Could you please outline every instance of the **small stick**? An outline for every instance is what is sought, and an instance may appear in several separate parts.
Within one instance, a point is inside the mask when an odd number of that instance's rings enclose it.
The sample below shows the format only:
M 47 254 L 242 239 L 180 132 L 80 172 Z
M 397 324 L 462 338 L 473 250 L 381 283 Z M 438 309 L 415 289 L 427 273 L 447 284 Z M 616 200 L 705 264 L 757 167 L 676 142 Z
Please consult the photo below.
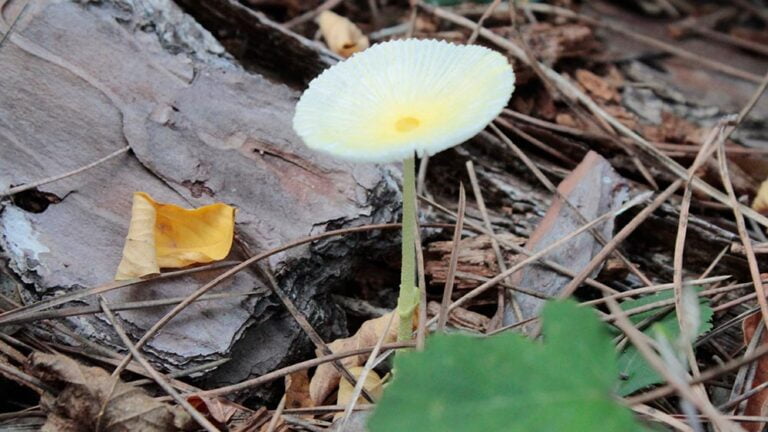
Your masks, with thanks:
M 29 386 L 33 390 L 38 393 L 48 392 L 54 395 L 58 394 L 57 390 L 51 387 L 44 382 L 35 377 L 29 375 L 9 364 L 0 362 L 0 375 L 5 375 L 12 380 L 21 382 Z
M 662 284 L 643 287 L 605 296 L 601 298 L 584 302 L 583 305 L 589 305 L 600 304 L 604 302 L 606 298 L 618 299 L 628 297 L 635 297 L 644 294 L 653 293 L 661 291 L 674 289 L 674 283 L 668 283 L 666 284 Z M 693 280 L 683 281 L 683 285 L 686 286 L 700 285 L 720 282 L 731 277 L 732 276 L 718 276 Z
M 267 373 L 258 377 L 254 378 L 231 385 L 209 390 L 195 392 L 186 396 L 220 396 L 241 391 L 250 388 L 256 387 L 278 379 L 295 372 L 311 368 L 331 361 L 359 355 L 368 353 L 372 351 L 374 347 L 366 347 L 353 350 L 337 353 L 308 360 Z M 415 342 L 412 340 L 387 344 L 383 344 L 381 348 L 389 350 L 415 347 Z
M 322 13 L 322 12 L 330 10 L 341 4 L 343 0 L 327 0 L 316 8 L 298 16 L 284 23 L 283 22 L 283 26 L 290 29 L 300 24 L 310 21 Z
M 768 387 L 768 381 L 766 381 L 754 387 L 748 391 L 744 393 L 734 397 L 730 400 L 717 408 L 723 411 L 728 410 L 736 406 L 743 401 L 760 392 Z
M 284 415 L 283 417 L 286 423 L 298 425 L 301 429 L 306 430 L 310 432 L 325 432 L 329 429 L 325 428 L 321 428 L 309 421 L 301 418 L 289 415 Z
M 11 318 L 3 321 L 4 325 L 20 324 L 25 323 L 48 319 L 56 319 L 74 316 L 86 315 L 100 313 L 102 309 L 98 306 L 85 306 L 83 307 L 76 307 L 57 309 L 27 314 L 15 318 Z M 115 303 L 111 309 L 115 311 L 132 310 L 165 306 L 173 304 L 177 304 L 184 300 L 184 297 L 119 303 Z M 263 294 L 263 292 L 257 291 L 237 293 L 227 293 L 211 294 L 202 296 L 195 301 L 198 302 L 249 296 Z
M 760 19 L 766 24 L 768 24 L 768 11 L 751 3 L 749 0 L 731 0 L 735 3 L 740 7 L 750 12 Z
M 702 397 L 693 390 L 690 384 L 680 379 L 671 372 L 664 362 L 653 350 L 650 345 L 646 340 L 644 334 L 634 327 L 627 317 L 622 315 L 621 309 L 615 300 L 609 299 L 606 303 L 611 313 L 619 318 L 613 324 L 628 336 L 627 337 L 638 350 L 639 353 L 647 360 L 649 365 L 666 380 L 673 389 L 711 419 L 714 424 L 724 431 L 738 431 L 741 429 L 729 421 L 722 418 L 722 416 L 710 402 Z
M 286 400 L 286 396 L 284 394 L 274 412 L 267 429 L 267 432 L 273 432 L 276 430 L 278 422 L 282 415 L 283 411 L 285 407 Z
M 506 271 L 507 266 L 503 256 L 489 217 L 477 176 L 471 160 L 466 162 L 466 166 L 477 205 L 480 211 L 485 228 L 490 232 L 495 234 L 491 237 L 491 245 L 495 255 L 500 272 Z M 497 310 L 491 321 L 490 331 L 502 323 L 505 310 L 505 290 L 503 286 L 499 286 L 498 295 Z M 522 311 L 513 294 L 509 297 L 511 297 L 512 308 L 516 321 L 521 321 L 523 317 Z
M 377 0 L 368 0 L 369 7 L 371 12 L 372 22 L 376 28 L 378 25 L 380 21 L 379 8 L 378 10 Z
M 96 166 L 128 151 L 130 147 L 126 146 L 98 160 L 69 172 L 59 175 L 46 178 L 26 184 L 10 188 L 4 191 L 0 191 L 0 197 L 13 195 L 21 192 L 35 188 L 39 186 L 60 180 L 71 176 L 76 175 Z
M 538 259 L 538 263 L 554 270 L 561 274 L 574 277 L 576 273 L 556 262 L 542 257 Z M 533 255 L 532 251 L 501 238 L 497 238 L 500 245 L 517 253 L 527 256 Z M 597 289 L 608 292 L 616 291 L 610 287 L 602 283 L 591 278 L 587 278 L 584 283 Z M 495 234 L 486 230 L 479 224 L 475 223 L 470 220 L 466 220 L 465 225 L 470 229 L 478 233 L 494 236 Z M 418 197 L 422 200 L 427 202 L 434 207 L 456 219 L 457 215 L 443 206 L 425 197 Z M 644 199 L 652 193 L 648 192 L 640 195 L 636 198 L 639 203 L 640 198 Z
M 541 13 L 559 15 L 583 21 L 587 23 L 605 28 L 644 44 L 661 50 L 676 56 L 707 67 L 713 70 L 745 80 L 755 83 L 761 83 L 761 76 L 743 70 L 725 63 L 710 59 L 700 55 L 692 53 L 686 50 L 658 39 L 628 29 L 626 25 L 612 22 L 602 19 L 598 19 L 571 11 L 564 8 L 540 4 L 527 4 L 520 7 Z
M 752 247 L 752 241 L 749 237 L 743 216 L 740 210 L 736 196 L 729 176 L 726 156 L 724 148 L 721 144 L 718 148 L 719 169 L 721 174 L 722 182 L 730 198 L 739 236 L 743 244 L 755 290 L 763 321 L 768 329 L 768 303 L 764 295 L 764 288 L 757 260 Z
M 673 275 L 675 312 L 681 335 L 685 338 L 684 344 L 684 351 L 694 378 L 699 376 L 700 372 L 691 341 L 688 337 L 696 334 L 696 329 L 687 328 L 685 318 L 686 314 L 683 301 L 683 259 L 692 194 L 691 185 L 694 173 L 691 171 L 685 183 L 684 193 L 681 207 L 673 257 Z M 696 157 L 698 159 L 709 153 L 709 149 L 717 140 L 718 136 L 726 125 L 720 124 L 711 130 Z M 709 400 L 704 386 L 697 386 L 693 388 L 704 399 Z
M 364 387 L 365 382 L 369 373 L 375 367 L 375 361 L 378 356 L 379 352 L 394 319 L 395 314 L 393 313 L 387 323 L 383 332 L 379 337 L 375 346 L 369 355 L 363 368 L 357 379 L 359 379 L 353 390 L 350 401 L 344 412 L 344 415 L 339 430 L 342 431 L 346 430 L 346 426 L 350 416 Z
M 35 303 L 14 308 L 0 314 L 0 325 L 6 324 L 13 320 L 22 319 L 30 314 L 34 313 L 69 302 L 82 299 L 90 296 L 102 294 L 116 289 L 162 279 L 168 278 L 235 265 L 236 263 L 231 261 L 227 261 L 198 267 L 163 273 L 152 278 L 140 279 L 135 279 L 124 281 L 114 281 L 100 286 L 73 292 Z
M 197 423 L 209 432 L 219 432 L 219 429 L 211 423 L 169 384 L 163 376 L 153 368 L 151 364 L 144 357 L 133 344 L 123 328 L 109 308 L 106 301 L 103 296 L 100 296 L 100 304 L 106 316 L 114 328 L 116 332 L 133 356 L 144 368 L 161 388 L 186 410 Z
M 601 215 L 542 249 L 532 254 L 527 258 L 517 263 L 506 271 L 500 273 L 488 281 L 467 293 L 452 303 L 448 309 L 449 313 L 469 300 L 479 295 L 495 285 L 497 283 L 507 278 L 527 265 L 538 260 L 540 258 L 594 226 L 603 222 L 607 219 L 615 216 L 638 204 L 637 199 L 630 201 L 617 210 L 608 212 Z M 428 325 L 434 323 L 437 317 L 433 317 L 428 323 Z
M 418 16 L 418 7 L 421 1 L 422 0 L 409 0 L 411 10 L 410 15 L 408 22 L 408 28 L 405 35 L 406 38 L 412 38 L 415 31 L 416 23 Z
M 749 40 L 737 37 L 707 28 L 691 26 L 689 29 L 705 37 L 721 42 L 729 44 L 766 56 L 768 56 L 768 46 Z
M 495 122 L 510 130 L 532 144 L 536 147 L 570 166 L 575 166 L 579 164 L 559 151 L 554 149 L 542 141 L 538 139 L 517 127 L 503 118 L 500 117 L 495 120 Z
M 437 324 L 437 331 L 441 332 L 445 330 L 445 326 L 448 318 L 448 307 L 451 301 L 452 294 L 454 285 L 462 232 L 463 228 L 466 202 L 465 197 L 464 183 L 460 183 L 458 207 L 457 212 L 458 216 L 454 230 L 452 241 L 452 248 L 449 262 L 449 266 L 443 293 Z
M 322 406 L 309 407 L 289 408 L 284 410 L 284 413 L 289 414 L 302 414 L 321 415 L 323 414 L 340 412 L 344 410 L 346 406 L 340 405 L 324 405 Z M 365 411 L 375 409 L 375 404 L 357 404 L 354 409 L 354 411 Z
M 468 39 L 467 42 L 468 45 L 474 44 L 479 34 L 479 30 L 483 25 L 485 21 L 495 10 L 500 4 L 502 0 L 494 0 L 485 10 L 479 19 L 474 30 Z
M 496 134 L 515 154 L 544 186 L 550 192 L 560 199 L 573 213 L 581 223 L 586 223 L 587 219 L 583 214 L 566 196 L 562 195 L 557 188 L 519 147 L 510 139 L 495 125 L 491 123 L 490 127 Z M 653 285 L 650 279 L 626 257 L 619 250 L 613 252 L 621 262 L 647 286 Z M 598 229 L 591 229 L 590 233 L 597 242 L 605 246 L 608 241 Z
M 684 179 L 688 177 L 687 170 L 677 162 L 665 155 L 651 143 L 623 124 L 613 116 L 609 114 L 580 89 L 566 78 L 545 64 L 537 64 L 545 73 L 565 94 L 573 96 L 597 116 L 608 122 L 616 131 L 632 140 L 637 146 L 679 178 Z M 511 41 L 485 28 L 480 28 L 480 35 L 494 44 L 506 50 L 512 55 L 524 62 L 530 62 L 524 50 Z M 439 17 L 467 28 L 473 28 L 473 22 L 451 11 L 434 6 L 422 4 L 421 8 Z M 728 197 L 723 193 L 700 178 L 695 176 L 693 183 L 695 187 L 723 204 L 728 204 Z M 762 225 L 768 227 L 768 218 L 746 206 L 741 205 L 742 212 Z M 536 12 L 546 11 L 551 13 L 554 7 L 548 5 L 534 4 L 529 4 L 522 6 Z M 748 106 L 754 104 L 764 89 L 767 82 L 763 81 L 760 88 L 754 95 Z M 557 8 L 558 13 L 573 17 L 578 15 L 566 9 Z
M 647 416 L 656 420 L 664 423 L 682 432 L 694 432 L 694 430 L 685 423 L 666 413 L 646 405 L 637 405 L 632 407 L 633 411 Z
M 265 275 L 273 292 L 280 300 L 300 327 L 315 345 L 317 349 L 325 355 L 329 355 L 333 353 L 328 346 L 302 313 L 298 309 L 293 302 L 282 290 L 279 286 L 272 272 L 268 269 L 257 266 L 261 273 Z M 342 362 L 335 360 L 331 363 L 337 371 L 346 379 L 355 386 L 357 382 L 356 379 Z M 370 402 L 374 401 L 371 395 L 363 388 L 363 396 Z
M 758 346 L 752 354 L 735 359 L 729 361 L 702 372 L 700 377 L 690 380 L 688 384 L 692 385 L 706 382 L 726 373 L 736 370 L 742 366 L 748 364 L 768 355 L 768 344 Z M 673 387 L 668 384 L 656 388 L 650 391 L 631 397 L 625 399 L 626 403 L 631 405 L 647 403 L 656 399 L 667 396 L 675 392 Z

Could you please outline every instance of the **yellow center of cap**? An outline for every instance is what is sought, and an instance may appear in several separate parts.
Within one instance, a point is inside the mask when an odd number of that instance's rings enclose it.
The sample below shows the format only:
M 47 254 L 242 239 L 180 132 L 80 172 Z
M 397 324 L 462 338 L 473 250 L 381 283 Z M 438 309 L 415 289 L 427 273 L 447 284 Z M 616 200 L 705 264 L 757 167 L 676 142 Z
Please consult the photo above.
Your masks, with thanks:
M 398 119 L 395 125 L 395 129 L 399 132 L 406 133 L 404 132 L 409 132 L 415 129 L 420 125 L 420 121 L 413 117 L 403 117 Z

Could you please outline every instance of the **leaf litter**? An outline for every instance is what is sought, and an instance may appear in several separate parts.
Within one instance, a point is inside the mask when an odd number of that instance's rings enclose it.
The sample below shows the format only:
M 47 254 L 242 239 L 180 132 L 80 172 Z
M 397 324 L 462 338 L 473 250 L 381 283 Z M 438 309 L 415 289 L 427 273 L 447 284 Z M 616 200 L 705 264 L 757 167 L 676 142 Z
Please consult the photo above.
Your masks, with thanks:
M 589 148 L 602 155 L 634 194 L 670 184 L 676 176 L 663 156 L 688 167 L 711 129 L 713 119 L 692 101 L 672 96 L 658 85 L 707 93 L 713 68 L 735 80 L 747 75 L 706 61 L 709 48 L 733 51 L 735 68 L 746 68 L 745 54 L 730 41 L 716 47 L 698 47 L 687 39 L 709 40 L 717 32 L 764 44 L 760 12 L 741 5 L 735 13 L 678 42 L 654 35 L 661 17 L 677 17 L 694 12 L 678 2 L 643 2 L 639 9 L 622 9 L 602 1 L 580 9 L 570 2 L 526 3 L 514 12 L 506 2 L 427 2 L 413 11 L 399 6 L 371 9 L 362 2 L 336 2 L 333 8 L 278 1 L 253 3 L 253 7 L 282 23 L 310 12 L 314 17 L 290 28 L 312 39 L 318 30 L 329 50 L 345 58 L 375 42 L 412 33 L 416 36 L 466 41 L 481 15 L 490 10 L 478 42 L 506 51 L 492 36 L 501 35 L 534 52 L 543 65 L 558 71 L 560 78 L 544 80 L 529 59 L 512 58 L 521 88 L 510 105 L 514 113 L 502 113 L 500 124 L 550 179 L 560 181 L 575 169 L 542 150 L 541 143 L 565 152 L 566 158 L 582 162 Z M 392 384 L 386 384 L 371 370 L 364 388 L 383 398 L 370 423 L 370 431 L 422 427 L 418 430 L 533 430 L 555 425 L 557 430 L 646 430 L 647 421 L 677 429 L 697 424 L 681 398 L 649 398 L 663 381 L 642 351 L 613 328 L 610 334 L 598 321 L 607 311 L 598 305 L 596 313 L 569 303 L 546 303 L 541 323 L 535 311 L 525 323 L 508 322 L 495 336 L 483 337 L 499 297 L 489 291 L 449 313 L 449 330 L 471 335 L 430 335 L 425 351 L 396 354 Z M 489 282 L 500 270 L 489 239 L 495 236 L 509 265 L 530 255 L 534 243 L 522 245 L 542 224 L 552 196 L 538 181 L 522 182 L 518 179 L 537 176 L 508 155 L 509 147 L 486 136 L 471 145 L 430 162 L 424 192 L 441 203 L 450 203 L 461 178 L 450 159 L 475 159 L 495 233 L 485 232 L 478 212 L 470 204 L 465 228 L 473 234 L 453 246 L 448 230 L 425 235 L 427 299 L 440 299 L 439 290 L 450 276 L 456 278 L 456 298 Z M 696 359 L 702 369 L 717 371 L 721 363 L 741 359 L 758 330 L 761 314 L 733 320 L 755 303 L 737 283 L 749 280 L 741 253 L 718 254 L 723 247 L 710 239 L 725 232 L 738 239 L 729 204 L 718 203 L 711 193 L 695 191 L 684 272 L 689 281 L 704 271 L 731 277 L 698 289 L 698 328 L 693 337 Z M 154 400 L 139 388 L 108 377 L 108 373 L 67 357 L 44 355 L 28 345 L 19 345 L 30 358 L 29 373 L 60 390 L 58 395 L 44 393 L 40 401 L 50 430 L 75 430 L 88 426 L 87 418 L 120 418 L 121 410 L 144 409 L 151 414 L 130 419 L 155 425 L 109 422 L 103 430 L 182 430 L 190 422 L 181 408 Z M 625 312 L 673 299 L 673 292 L 660 287 L 671 280 L 671 253 L 675 247 L 662 236 L 678 223 L 679 197 L 674 196 L 659 210 L 640 222 L 639 232 L 617 247 L 631 262 L 612 257 L 603 270 L 590 273 L 576 295 L 579 300 L 595 300 L 625 292 L 629 294 L 619 305 Z M 353 386 L 326 362 L 313 371 L 299 370 L 287 376 L 280 420 L 270 423 L 262 413 L 254 417 L 261 430 L 320 429 L 330 426 L 343 410 Z M 197 225 L 191 230 L 225 239 L 226 250 L 195 252 L 196 257 L 173 255 L 164 262 L 154 241 L 154 222 L 145 216 L 143 228 L 130 227 L 130 264 L 121 264 L 118 280 L 158 274 L 161 267 L 178 268 L 225 258 L 234 232 L 234 210 L 228 208 L 214 228 Z M 743 140 L 737 137 L 723 141 L 731 182 L 741 202 L 764 214 L 766 195 L 765 123 L 755 119 L 738 126 L 759 139 Z M 720 372 L 717 382 L 702 385 L 707 402 L 720 407 L 741 396 L 733 411 L 721 410 L 724 419 L 737 421 L 746 430 L 759 430 L 763 424 L 750 418 L 766 415 L 763 358 L 740 382 L 733 372 Z M 667 302 L 628 317 L 661 355 L 681 356 L 673 342 L 680 337 L 680 321 Z M 327 344 L 334 354 L 374 346 L 382 336 L 388 314 L 350 326 L 352 335 Z M 584 248 L 575 248 L 560 258 L 527 266 L 520 274 L 555 275 L 569 279 L 593 256 Z M 250 425 L 223 399 L 190 396 L 199 410 L 230 431 Z M 536 285 L 539 275 L 527 286 L 515 286 L 520 281 L 502 281 L 507 291 L 543 303 L 544 298 L 559 296 L 559 289 L 540 291 Z M 608 30 L 618 22 L 631 27 L 636 40 L 650 34 L 662 41 L 628 46 Z M 626 143 L 632 140 L 612 120 L 641 134 L 656 148 L 651 158 Z M 454 224 L 452 210 L 425 205 L 420 209 L 430 223 Z M 716 186 L 722 186 L 718 164 L 713 159 L 696 174 Z M 362 310 L 375 311 L 383 303 L 380 295 L 358 292 Z M 673 64 L 670 43 L 695 53 L 689 64 Z M 368 356 L 364 353 L 341 360 L 355 378 Z M 658 81 L 638 79 L 631 66 L 653 64 Z M 721 116 L 743 106 L 747 100 L 733 96 L 716 115 Z M 633 401 L 647 397 L 646 405 L 633 405 L 642 414 L 634 418 L 618 400 Z M 459 271 L 452 275 L 447 270 L 448 255 L 455 248 L 459 253 Z M 146 196 L 137 212 L 146 215 L 163 207 Z M 764 241 L 762 221 L 752 217 L 749 236 Z M 570 82 L 596 106 L 580 105 L 565 82 Z M 535 336 L 539 327 L 544 341 L 532 341 L 511 332 L 521 328 Z M 590 187 L 591 197 L 576 205 L 579 209 L 605 196 Z M 563 401 L 546 394 L 550 390 L 564 391 L 577 401 Z M 648 59 L 648 47 L 668 54 L 656 62 Z M 694 8 L 698 14 L 718 12 L 710 2 Z M 431 302 L 425 320 L 440 313 L 439 303 Z M 597 11 L 606 24 L 579 17 Z M 719 335 L 699 345 L 696 340 L 710 332 Z M 695 379 L 691 371 L 682 370 L 683 380 Z M 383 336 L 385 345 L 394 341 L 394 333 Z M 733 385 L 733 392 L 724 395 L 720 387 Z M 748 95 L 761 93 L 754 85 L 746 89 Z M 201 249 L 220 241 L 203 239 Z M 388 290 L 387 282 L 379 281 L 376 289 Z M 359 400 L 362 410 L 371 408 L 363 398 Z M 13 360 L 2 363 L 13 370 L 17 365 Z M 640 96 L 643 108 L 629 101 Z M 609 57 L 620 46 L 622 57 Z M 617 227 L 628 222 L 621 215 Z M 611 229 L 604 239 L 611 245 Z M 125 398 L 131 407 L 117 403 Z

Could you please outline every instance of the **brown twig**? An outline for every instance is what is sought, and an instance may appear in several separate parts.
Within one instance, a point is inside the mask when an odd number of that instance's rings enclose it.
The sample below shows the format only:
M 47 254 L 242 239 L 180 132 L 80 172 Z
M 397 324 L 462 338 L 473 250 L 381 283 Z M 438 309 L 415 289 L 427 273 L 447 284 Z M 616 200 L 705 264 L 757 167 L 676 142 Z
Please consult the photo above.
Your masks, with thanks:
M 545 258 L 539 258 L 536 262 L 566 276 L 575 277 L 575 272 L 556 262 Z M 529 256 L 533 255 L 532 251 L 500 238 L 496 238 L 501 246 L 522 255 Z M 609 292 L 616 290 L 604 284 L 591 278 L 586 278 L 584 283 L 602 291 Z M 427 202 L 437 209 L 450 216 L 455 220 L 457 217 L 456 213 L 425 197 L 418 197 L 422 200 Z M 465 220 L 465 226 L 470 229 L 478 233 L 494 236 L 495 234 L 486 230 L 479 224 L 475 223 L 470 220 Z M 650 193 L 640 195 L 644 200 L 646 196 L 650 196 Z
M 198 267 L 163 273 L 154 277 L 143 279 L 135 279 L 124 281 L 114 281 L 100 286 L 69 293 L 46 300 L 24 306 L 19 305 L 13 309 L 0 313 L 0 325 L 8 324 L 17 320 L 23 320 L 32 314 L 70 302 L 83 299 L 90 296 L 100 295 L 113 290 L 130 286 L 174 277 L 236 265 L 238 263 L 227 261 Z
M 466 164 L 467 169 L 474 196 L 485 227 L 487 231 L 493 233 L 491 237 L 491 245 L 495 255 L 500 272 L 506 271 L 507 267 L 496 236 L 491 223 L 482 193 L 482 191 L 471 159 Z M 497 311 L 492 318 L 488 328 L 491 330 L 501 325 L 505 311 L 505 303 L 506 292 L 503 286 L 499 286 L 498 293 Z M 510 298 L 513 313 L 517 322 L 523 319 L 522 311 L 513 293 L 511 293 Z
M 646 336 L 632 325 L 631 321 L 623 315 L 621 309 L 615 300 L 609 299 L 606 304 L 610 312 L 618 318 L 614 323 L 627 337 L 656 372 L 664 378 L 675 391 L 695 406 L 708 417 L 723 431 L 739 431 L 738 426 L 723 418 L 721 413 L 707 400 L 692 389 L 691 385 L 673 374 L 664 362 L 654 351 L 646 340 Z
M 147 342 L 166 324 L 170 321 L 190 304 L 223 281 L 233 276 L 240 271 L 268 257 L 303 244 L 335 236 L 378 229 L 393 229 L 400 228 L 401 224 L 378 224 L 334 230 L 312 236 L 302 238 L 273 249 L 251 257 L 235 266 L 197 289 L 182 302 L 177 305 L 159 320 L 137 341 L 136 345 L 139 349 Z M 115 373 L 119 373 L 131 357 L 129 353 L 124 359 L 120 366 L 116 369 Z
M 358 377 L 358 381 L 353 390 L 348 405 L 344 411 L 344 415 L 339 430 L 346 430 L 346 426 L 350 416 L 356 405 L 358 398 L 363 390 L 368 375 L 375 366 L 375 362 L 379 354 L 381 347 L 389 332 L 392 323 L 396 314 L 392 313 L 382 333 L 378 338 L 377 342 L 373 349 L 369 355 L 363 368 Z
M 481 16 L 478 21 L 475 28 L 470 36 L 467 41 L 467 44 L 473 44 L 475 43 L 479 33 L 479 29 L 482 28 L 485 21 L 495 10 L 500 4 L 502 0 L 493 0 L 493 2 L 486 8 Z
M 37 378 L 29 375 L 23 372 L 17 368 L 7 363 L 0 362 L 0 375 L 4 375 L 10 379 L 28 386 L 33 390 L 38 393 L 48 392 L 54 395 L 58 393 L 56 390 Z
M 283 395 L 276 409 L 273 414 L 269 424 L 267 428 L 267 432 L 273 432 L 276 430 L 279 421 L 282 416 L 286 401 L 286 397 L 287 396 Z
M 557 15 L 579 20 L 589 24 L 602 27 L 646 45 L 701 65 L 722 73 L 755 83 L 761 83 L 761 76 L 743 70 L 725 63 L 714 60 L 691 52 L 656 38 L 631 30 L 624 24 L 616 23 L 603 19 L 598 19 L 575 12 L 565 8 L 542 4 L 527 4 L 520 7 L 540 13 Z
M 33 182 L 10 188 L 4 191 L 0 191 L 0 197 L 13 195 L 25 191 L 72 176 L 79 174 L 126 152 L 130 150 L 130 146 L 126 146 L 96 161 L 66 173 L 46 178 Z
M 298 16 L 284 23 L 283 22 L 283 26 L 289 29 L 301 24 L 308 22 L 312 20 L 323 12 L 330 10 L 341 4 L 343 0 L 327 0 L 318 7 L 305 13 Z
M 82 307 L 76 307 L 56 309 L 26 314 L 16 317 L 12 317 L 2 322 L 3 325 L 10 325 L 27 323 L 40 320 L 65 318 L 65 317 L 86 315 L 100 313 L 102 309 L 98 306 L 84 306 Z M 111 309 L 115 311 L 132 310 L 165 306 L 179 303 L 185 299 L 185 297 L 171 298 L 119 303 L 113 303 Z M 263 294 L 263 291 L 250 291 L 252 292 L 234 293 L 221 293 L 202 296 L 195 301 L 198 302 L 249 296 Z
M 658 162 L 676 176 L 684 180 L 689 176 L 687 170 L 678 163 L 664 154 L 651 143 L 630 129 L 613 116 L 608 113 L 574 84 L 548 66 L 540 63 L 539 66 L 564 94 L 574 97 L 596 115 L 609 123 L 616 131 L 632 140 L 643 151 Z M 510 54 L 527 63 L 528 59 L 523 49 L 518 46 L 513 42 L 485 28 L 481 28 L 479 34 L 492 43 L 506 50 Z M 473 28 L 474 22 L 447 10 L 429 5 L 422 5 L 421 7 L 436 16 L 469 29 Z M 724 204 L 728 204 L 728 196 L 699 178 L 695 176 L 692 186 Z M 768 218 L 746 206 L 741 205 L 741 211 L 747 216 L 755 220 L 762 225 L 768 227 Z M 544 10 L 552 6 L 536 4 L 524 4 L 524 8 L 544 6 Z M 566 9 L 562 10 L 566 12 L 573 14 L 574 13 Z
M 445 330 L 445 326 L 448 319 L 448 307 L 451 301 L 455 279 L 461 240 L 461 234 L 463 229 L 466 203 L 465 196 L 465 190 L 462 182 L 460 183 L 459 192 L 458 208 L 457 212 L 458 216 L 454 230 L 452 240 L 452 248 L 449 263 L 448 271 L 442 297 L 441 306 L 438 316 L 437 327 L 437 331 L 441 332 Z
M 257 267 L 266 278 L 273 293 L 279 298 L 281 302 L 304 332 L 310 339 L 318 350 L 324 355 L 329 355 L 333 353 L 328 346 L 302 313 L 298 309 L 293 302 L 283 291 L 279 286 L 277 280 L 269 269 L 257 265 Z M 353 385 L 357 385 L 357 380 L 342 362 L 335 360 L 332 363 L 333 367 L 347 380 Z M 363 388 L 363 396 L 370 402 L 374 402 L 373 397 Z
M 448 309 L 449 313 L 469 300 L 481 294 L 487 290 L 495 286 L 495 284 L 506 279 L 527 265 L 536 261 L 567 242 L 596 225 L 602 223 L 606 220 L 615 216 L 638 204 L 638 199 L 633 199 L 623 205 L 620 209 L 608 212 L 601 215 L 584 225 L 566 235 L 544 248 L 532 254 L 528 257 L 518 262 L 507 270 L 498 274 L 487 282 L 482 284 L 465 294 L 450 305 Z M 436 316 L 428 322 L 428 325 L 435 322 Z M 608 290 L 611 293 L 615 290 Z
M 537 179 L 549 192 L 553 194 L 571 210 L 580 223 L 586 223 L 587 219 L 579 209 L 565 196 L 563 196 L 557 188 L 521 149 L 516 145 L 491 122 L 490 127 L 502 141 L 506 144 L 534 175 Z M 644 273 L 619 251 L 615 249 L 614 254 L 621 262 L 647 286 L 654 285 Z M 598 229 L 590 229 L 590 233 L 599 244 L 606 245 L 608 241 Z
M 366 347 L 319 357 L 291 365 L 239 383 L 210 390 L 200 391 L 187 395 L 208 396 L 220 396 L 237 392 L 262 385 L 280 378 L 295 372 L 311 368 L 331 361 L 359 355 L 368 353 L 372 351 L 374 347 Z M 404 341 L 388 344 L 383 344 L 381 348 L 388 350 L 415 347 L 415 341 Z
M 219 430 L 197 410 L 166 381 L 166 378 L 156 371 L 131 341 L 122 326 L 109 308 L 107 303 L 103 296 L 100 296 L 100 304 L 105 314 L 123 343 L 133 356 L 162 389 L 184 408 L 197 423 L 209 432 L 219 432 Z

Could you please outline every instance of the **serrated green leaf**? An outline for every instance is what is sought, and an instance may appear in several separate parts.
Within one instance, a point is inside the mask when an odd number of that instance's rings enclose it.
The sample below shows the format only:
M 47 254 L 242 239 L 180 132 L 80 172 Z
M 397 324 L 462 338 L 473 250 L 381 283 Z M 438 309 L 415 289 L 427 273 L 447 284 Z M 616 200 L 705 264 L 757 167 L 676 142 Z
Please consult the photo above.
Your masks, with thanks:
M 386 390 L 369 424 L 370 432 L 415 431 L 465 432 L 486 431 L 642 431 L 646 430 L 634 418 L 630 410 L 618 403 L 611 394 L 618 371 L 615 352 L 606 328 L 591 309 L 579 307 L 572 301 L 547 303 L 543 312 L 543 331 L 545 343 L 534 342 L 518 334 L 508 333 L 483 339 L 462 335 L 436 335 L 429 338 L 426 351 L 398 354 L 394 381 Z
M 622 396 L 626 396 L 646 387 L 663 382 L 663 380 L 658 374 L 647 362 L 634 346 L 630 345 L 619 355 L 620 386 L 617 393 Z M 665 333 L 671 341 L 679 338 L 680 330 L 676 313 L 672 310 L 663 317 L 659 319 L 653 327 Z M 621 309 L 627 310 L 664 300 L 670 299 L 674 297 L 673 291 L 669 290 L 632 300 L 628 300 L 621 303 Z M 697 334 L 701 335 L 712 329 L 711 319 L 713 315 L 713 311 L 709 304 L 708 299 L 701 299 L 700 304 L 700 323 Z M 637 324 L 648 318 L 657 314 L 666 307 L 662 307 L 635 315 L 629 318 L 633 323 Z M 652 337 L 652 329 L 646 329 L 645 333 Z

